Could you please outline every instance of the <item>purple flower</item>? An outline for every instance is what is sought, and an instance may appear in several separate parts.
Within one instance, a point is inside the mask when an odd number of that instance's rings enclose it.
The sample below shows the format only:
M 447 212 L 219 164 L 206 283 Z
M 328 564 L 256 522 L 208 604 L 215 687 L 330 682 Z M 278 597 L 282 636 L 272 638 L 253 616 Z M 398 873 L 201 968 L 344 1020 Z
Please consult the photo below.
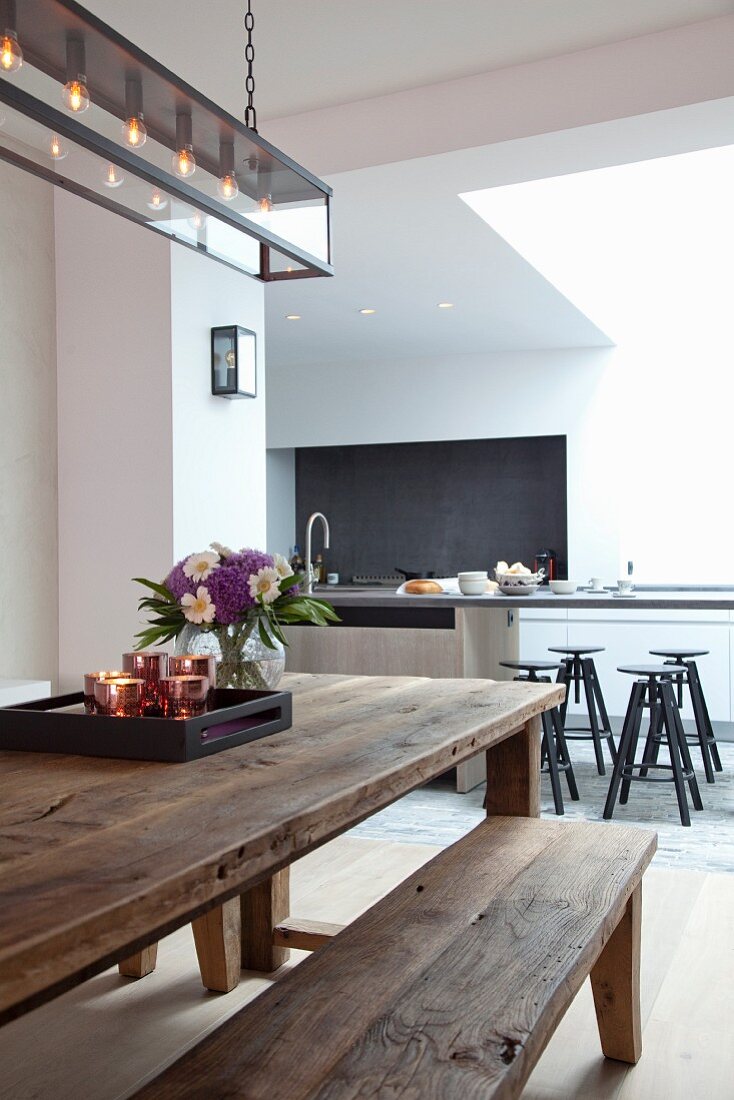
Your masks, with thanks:
M 245 549 L 222 560 L 218 569 L 207 578 L 207 588 L 216 607 L 216 622 L 225 625 L 241 620 L 245 612 L 256 605 L 249 591 L 249 578 L 261 568 L 272 567 L 274 561 L 270 555 L 251 549 Z
M 183 567 L 188 559 L 184 558 L 174 566 L 164 582 L 165 584 L 173 594 L 179 603 L 184 594 L 196 595 L 197 584 L 183 573 Z
M 249 578 L 260 569 L 274 565 L 272 556 L 254 549 L 244 549 L 220 560 L 219 567 L 211 572 L 204 583 L 216 608 L 215 620 L 217 624 L 227 625 L 241 620 L 245 612 L 256 604 L 249 591 Z M 185 594 L 195 595 L 199 585 L 184 574 L 183 567 L 189 558 L 184 558 L 173 567 L 165 582 L 179 603 Z

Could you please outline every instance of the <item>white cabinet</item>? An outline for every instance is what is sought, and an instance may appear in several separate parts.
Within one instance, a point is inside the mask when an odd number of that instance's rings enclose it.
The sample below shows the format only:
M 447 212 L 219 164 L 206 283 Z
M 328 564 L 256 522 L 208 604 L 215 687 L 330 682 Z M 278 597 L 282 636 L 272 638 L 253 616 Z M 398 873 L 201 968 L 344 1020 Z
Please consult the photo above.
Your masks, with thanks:
M 732 712 L 730 684 L 732 669 L 730 665 L 730 635 L 729 611 L 638 611 L 626 609 L 620 612 L 597 610 L 573 610 L 569 612 L 568 645 L 601 645 L 606 651 L 593 655 L 609 715 L 624 716 L 634 677 L 617 672 L 618 666 L 658 662 L 650 653 L 651 649 L 686 646 L 709 650 L 709 654 L 698 660 L 699 673 L 711 718 L 716 721 L 730 721 Z M 684 695 L 683 718 L 693 718 L 687 691 Z M 571 704 L 568 710 L 577 711 L 584 708 Z
M 519 626 L 520 630 L 519 647 L 520 659 L 551 660 L 560 659 L 560 655 L 549 653 L 549 646 L 567 646 L 568 614 L 566 609 L 523 608 L 519 612 Z

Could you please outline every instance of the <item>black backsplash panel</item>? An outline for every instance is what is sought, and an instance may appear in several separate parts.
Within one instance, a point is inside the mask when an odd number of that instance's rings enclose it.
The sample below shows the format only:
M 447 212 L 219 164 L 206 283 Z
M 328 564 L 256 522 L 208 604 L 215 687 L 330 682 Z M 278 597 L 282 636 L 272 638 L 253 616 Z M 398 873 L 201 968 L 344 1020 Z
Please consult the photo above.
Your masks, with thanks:
M 343 582 L 358 574 L 391 574 L 398 567 L 411 571 L 434 570 L 438 576 L 452 576 L 459 570 L 492 569 L 498 559 L 521 560 L 531 567 L 536 550 L 549 547 L 558 553 L 561 577 L 566 575 L 567 539 L 566 436 L 537 437 L 304 448 L 296 449 L 296 494 L 297 528 L 301 550 L 306 521 L 311 511 L 323 511 L 331 524 L 331 550 L 325 554 L 328 570 L 337 570 Z M 321 528 L 314 530 L 314 555 L 321 547 Z

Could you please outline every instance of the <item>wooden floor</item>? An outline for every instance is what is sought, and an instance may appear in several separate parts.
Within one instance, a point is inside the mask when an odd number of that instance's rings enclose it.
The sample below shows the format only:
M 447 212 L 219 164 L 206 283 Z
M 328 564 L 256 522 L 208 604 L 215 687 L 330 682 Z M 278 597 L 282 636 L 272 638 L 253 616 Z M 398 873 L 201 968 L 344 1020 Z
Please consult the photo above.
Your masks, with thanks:
M 734 1007 L 734 876 L 656 868 L 645 876 L 643 940 L 643 1017 L 645 1054 L 634 1069 L 601 1058 L 590 989 L 586 983 L 551 1042 L 523 1094 L 529 1100 L 733 1100 L 734 1094 L 734 1046 L 731 1029 Z M 229 995 L 207 994 L 200 985 L 190 930 L 186 927 L 162 942 L 157 972 L 137 983 L 108 972 L 50 1004 L 0 1030 L 0 1099 L 5 1100 L 116 1100 L 127 1096 L 267 985 L 267 979 L 245 976 L 238 989 Z M 438 851 L 430 846 L 342 837 L 302 860 L 293 871 L 293 912 L 305 918 L 347 922 Z

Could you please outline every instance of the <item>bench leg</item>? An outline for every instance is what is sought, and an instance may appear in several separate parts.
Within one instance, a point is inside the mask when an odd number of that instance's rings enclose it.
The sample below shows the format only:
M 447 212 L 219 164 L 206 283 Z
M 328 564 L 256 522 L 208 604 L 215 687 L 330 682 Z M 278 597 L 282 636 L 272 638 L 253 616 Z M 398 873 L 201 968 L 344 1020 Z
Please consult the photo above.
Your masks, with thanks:
M 534 716 L 519 731 L 487 750 L 487 790 L 485 801 L 487 816 L 498 815 L 540 817 L 540 765 L 541 721 L 540 716 Z
M 273 944 L 274 928 L 288 917 L 290 908 L 289 887 L 289 868 L 286 867 L 241 896 L 241 964 L 244 969 L 256 970 L 268 973 L 278 969 L 289 957 L 291 949 Z
M 153 972 L 156 966 L 158 945 L 157 942 L 148 946 L 141 951 L 120 962 L 118 968 L 120 975 L 132 978 L 141 978 Z
M 238 985 L 240 976 L 240 898 L 233 898 L 191 922 L 197 956 L 203 985 L 209 990 L 225 993 L 231 991 Z
M 591 971 L 591 981 L 602 1048 L 606 1057 L 633 1064 L 637 1063 L 642 1053 L 640 1006 L 640 950 L 642 885 L 641 881 L 629 898 L 624 914 Z

